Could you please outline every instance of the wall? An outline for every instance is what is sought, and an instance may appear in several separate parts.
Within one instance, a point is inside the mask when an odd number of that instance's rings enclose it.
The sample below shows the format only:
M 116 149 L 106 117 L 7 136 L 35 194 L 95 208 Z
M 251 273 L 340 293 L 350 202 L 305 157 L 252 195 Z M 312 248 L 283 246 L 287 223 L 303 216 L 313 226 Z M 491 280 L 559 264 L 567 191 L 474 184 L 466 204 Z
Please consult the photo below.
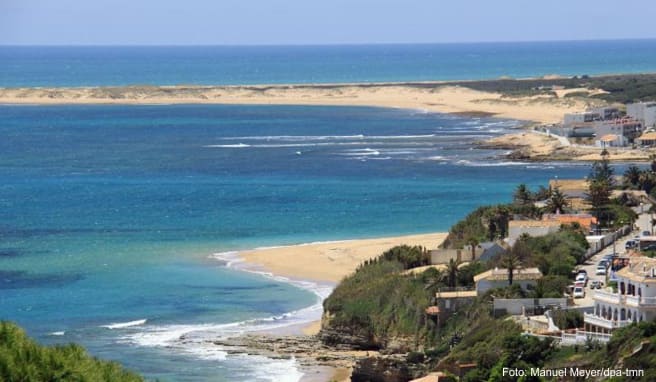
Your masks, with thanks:
M 524 309 L 532 309 L 536 306 L 558 305 L 564 308 L 567 306 L 567 298 L 552 298 L 530 299 L 504 299 L 494 298 L 494 311 L 504 310 L 509 314 L 517 315 L 522 313 L 523 315 Z

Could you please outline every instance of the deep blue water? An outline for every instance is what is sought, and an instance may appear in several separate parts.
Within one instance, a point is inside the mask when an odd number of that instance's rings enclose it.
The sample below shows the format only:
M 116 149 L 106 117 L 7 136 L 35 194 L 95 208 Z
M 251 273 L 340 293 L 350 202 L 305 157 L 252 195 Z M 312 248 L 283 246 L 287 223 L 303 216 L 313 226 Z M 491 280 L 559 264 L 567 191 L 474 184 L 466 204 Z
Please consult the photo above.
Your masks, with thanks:
M 472 149 L 472 141 L 501 134 L 518 125 L 515 121 L 459 117 L 402 110 L 350 107 L 176 105 L 172 106 L 0 106 L 0 318 L 16 321 L 45 343 L 75 341 L 86 345 L 93 354 L 120 361 L 146 375 L 167 380 L 281 380 L 283 374 L 295 381 L 294 361 L 228 356 L 204 339 L 301 321 L 317 314 L 315 308 L 285 315 L 316 303 L 317 295 L 289 283 L 228 269 L 210 254 L 260 246 L 327 240 L 442 231 L 480 204 L 509 201 L 512 191 L 520 181 L 536 188 L 555 176 L 562 178 L 586 175 L 589 166 L 580 164 L 510 162 L 497 159 L 498 151 Z M 117 323 L 135 323 L 131 326 L 103 327 Z
M 591 41 L 398 45 L 306 46 L 273 46 L 239 47 L 213 46 L 177 47 L 0 47 L 0 87 L 34 86 L 73 86 L 146 84 L 159 85 L 199 84 L 331 83 L 340 82 L 413 81 L 480 79 L 498 78 L 503 76 L 530 77 L 554 74 L 567 75 L 656 72 L 656 40 L 617 40 L 613 41 Z

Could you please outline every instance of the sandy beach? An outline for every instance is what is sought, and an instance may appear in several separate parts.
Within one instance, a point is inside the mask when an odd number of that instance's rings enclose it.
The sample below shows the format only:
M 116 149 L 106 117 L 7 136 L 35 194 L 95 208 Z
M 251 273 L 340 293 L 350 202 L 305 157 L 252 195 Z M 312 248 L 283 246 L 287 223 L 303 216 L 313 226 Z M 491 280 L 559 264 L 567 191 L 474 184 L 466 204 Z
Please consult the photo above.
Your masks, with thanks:
M 356 267 L 364 261 L 377 256 L 389 248 L 402 244 L 423 246 L 430 249 L 435 248 L 444 241 L 448 233 L 430 233 L 424 234 L 379 238 L 337 241 L 305 244 L 259 249 L 240 252 L 240 257 L 250 266 L 261 268 L 276 275 L 299 279 L 327 282 L 335 284 L 348 275 L 355 271 Z M 304 382 L 322 381 L 328 379 L 336 381 L 345 381 L 350 380 L 351 367 L 357 358 L 366 356 L 370 352 L 340 351 L 312 351 L 305 349 L 299 353 L 294 354 L 312 365 L 306 365 L 304 369 L 307 374 L 303 377 Z M 321 325 L 320 321 L 315 321 L 301 328 L 298 339 L 311 337 L 319 332 Z M 325 357 L 339 359 L 331 363 L 325 363 L 319 368 L 314 365 L 316 359 Z M 293 336 L 291 350 L 298 353 L 297 341 Z M 317 343 L 316 339 L 306 339 L 310 343 Z
M 566 98 L 557 94 L 515 97 L 505 96 L 499 93 L 479 91 L 445 82 L 423 83 L 332 84 L 300 85 L 218 86 L 135 86 L 113 87 L 47 88 L 0 88 L 0 103 L 5 104 L 238 104 L 366 106 L 417 109 L 435 112 L 477 114 L 545 123 L 555 123 L 561 120 L 564 113 L 586 110 L 589 101 L 575 98 Z
M 336 283 L 354 271 L 358 265 L 364 261 L 379 255 L 386 250 L 402 244 L 423 246 L 430 249 L 435 248 L 446 238 L 447 233 L 424 234 L 383 238 L 350 240 L 296 245 L 262 249 L 240 252 L 240 256 L 248 263 L 260 266 L 274 274 L 294 278 Z

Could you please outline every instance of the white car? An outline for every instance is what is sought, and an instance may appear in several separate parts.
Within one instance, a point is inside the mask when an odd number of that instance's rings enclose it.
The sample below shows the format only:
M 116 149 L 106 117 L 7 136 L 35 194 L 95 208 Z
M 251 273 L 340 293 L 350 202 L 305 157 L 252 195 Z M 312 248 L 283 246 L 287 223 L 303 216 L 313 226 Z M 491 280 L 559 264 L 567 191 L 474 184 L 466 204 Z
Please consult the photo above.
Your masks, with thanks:
M 584 285 L 587 284 L 588 279 L 586 274 L 580 273 L 576 276 L 575 282 L 583 282 Z
M 573 297 L 576 298 L 584 298 L 585 296 L 585 289 L 582 287 L 575 287 L 573 290 Z
M 595 272 L 596 275 L 606 275 L 607 270 L 606 266 L 602 265 L 598 265 Z

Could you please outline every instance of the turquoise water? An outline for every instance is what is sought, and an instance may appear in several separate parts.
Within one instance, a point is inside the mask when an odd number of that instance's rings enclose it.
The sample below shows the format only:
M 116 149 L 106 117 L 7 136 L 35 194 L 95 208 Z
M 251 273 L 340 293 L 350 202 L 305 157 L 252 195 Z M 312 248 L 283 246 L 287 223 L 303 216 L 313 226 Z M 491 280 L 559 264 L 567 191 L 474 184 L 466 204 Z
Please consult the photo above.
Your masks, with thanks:
M 142 84 L 165 85 L 192 84 L 250 84 L 453 80 L 498 78 L 502 76 L 531 77 L 551 74 L 570 75 L 649 72 L 656 72 L 656 40 L 617 40 L 613 41 L 570 41 L 566 42 L 391 45 L 224 47 L 218 46 L 170 47 L 0 47 L 0 87 L 32 86 L 65 86 Z
M 443 231 L 479 204 L 509 201 L 513 189 L 520 181 L 535 187 L 554 177 L 584 176 L 589 166 L 578 164 L 513 162 L 497 159 L 498 151 L 472 149 L 472 141 L 504 133 L 520 124 L 514 121 L 449 116 L 405 110 L 351 107 L 177 105 L 173 106 L 0 106 L 0 291 L 0 318 L 16 321 L 44 343 L 75 341 L 86 345 L 93 354 L 120 361 L 150 377 L 172 380 L 296 380 L 299 373 L 293 360 L 271 360 L 253 357 L 229 356 L 208 339 L 307 321 L 318 316 L 317 299 L 329 290 L 324 284 L 297 283 L 234 270 L 225 266 L 232 256 L 216 257 L 212 254 L 254 247 L 326 240 Z

